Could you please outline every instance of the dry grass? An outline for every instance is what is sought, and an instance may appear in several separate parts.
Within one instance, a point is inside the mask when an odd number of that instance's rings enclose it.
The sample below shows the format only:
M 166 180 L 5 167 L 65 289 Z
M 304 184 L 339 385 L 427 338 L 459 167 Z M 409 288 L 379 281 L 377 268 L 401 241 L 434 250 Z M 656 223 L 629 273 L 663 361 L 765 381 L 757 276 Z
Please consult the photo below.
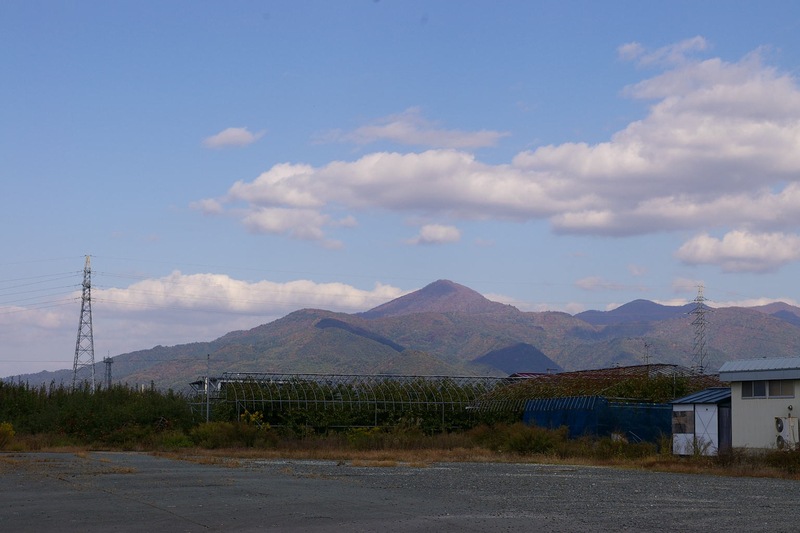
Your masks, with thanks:
M 201 450 L 193 450 L 193 452 L 186 454 L 174 452 L 152 452 L 151 455 L 158 457 L 162 457 L 174 460 L 180 460 L 202 465 L 214 465 L 232 468 L 238 468 L 244 466 L 240 459 L 227 455 L 219 455 L 203 454 Z
M 381 460 L 373 461 L 353 460 L 350 465 L 354 467 L 384 467 L 395 468 L 398 466 L 398 462 L 393 460 Z
M 521 456 L 513 454 L 494 452 L 485 448 L 466 448 L 460 447 L 452 449 L 431 449 L 357 450 L 349 448 L 298 449 L 294 448 L 276 449 L 234 448 L 207 449 L 193 448 L 175 452 L 151 452 L 157 455 L 167 457 L 196 456 L 223 457 L 243 459 L 282 459 L 348 461 L 358 460 L 369 461 L 382 461 L 387 460 L 407 463 L 458 462 L 520 462 Z
M 131 467 L 114 467 L 109 470 L 108 473 L 121 474 L 134 474 L 139 472 L 139 470 L 135 468 Z
M 246 467 L 251 460 L 326 460 L 356 467 L 386 467 L 427 468 L 434 463 L 457 462 L 491 462 L 597 466 L 676 473 L 745 477 L 779 478 L 800 480 L 800 466 L 766 461 L 763 456 L 750 455 L 740 450 L 728 461 L 705 457 L 681 457 L 653 454 L 638 458 L 613 457 L 602 459 L 589 456 L 569 456 L 565 454 L 524 454 L 497 451 L 485 446 L 469 445 L 461 435 L 444 436 L 416 440 L 407 448 L 398 447 L 382 449 L 356 449 L 345 439 L 309 439 L 280 441 L 275 448 L 182 448 L 171 451 L 149 451 L 152 455 L 199 464 L 236 468 Z M 108 463 L 109 459 L 90 456 L 89 452 L 97 450 L 97 446 L 49 446 L 50 440 L 16 435 L 16 443 L 26 443 L 26 451 L 74 454 L 76 457 Z M 20 462 L 14 457 L 24 457 L 25 453 L 0 453 L 0 463 L 12 468 Z M 283 473 L 293 473 L 288 467 Z

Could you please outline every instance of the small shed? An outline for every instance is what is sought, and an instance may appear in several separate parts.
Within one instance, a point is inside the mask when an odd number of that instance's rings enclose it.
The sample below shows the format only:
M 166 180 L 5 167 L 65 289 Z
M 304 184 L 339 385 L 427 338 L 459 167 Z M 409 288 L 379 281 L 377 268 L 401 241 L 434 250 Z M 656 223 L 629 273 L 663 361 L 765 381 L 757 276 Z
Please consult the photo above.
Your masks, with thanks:
M 731 407 L 731 389 L 727 387 L 713 387 L 672 401 L 672 415 L 673 453 L 677 455 L 691 455 L 695 454 L 710 455 L 716 455 L 721 451 L 730 451 L 732 443 Z

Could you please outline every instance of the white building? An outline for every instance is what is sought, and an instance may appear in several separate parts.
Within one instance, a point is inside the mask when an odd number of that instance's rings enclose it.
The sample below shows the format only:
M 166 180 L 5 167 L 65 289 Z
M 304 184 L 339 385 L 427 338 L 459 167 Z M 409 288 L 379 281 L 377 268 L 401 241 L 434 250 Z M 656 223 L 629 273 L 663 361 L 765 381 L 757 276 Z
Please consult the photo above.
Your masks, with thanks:
M 672 442 L 674 455 L 718 455 L 720 451 L 731 451 L 731 389 L 727 387 L 713 387 L 673 401 L 672 426 L 673 437 Z
M 796 446 L 798 442 L 798 420 L 796 411 L 798 394 L 800 394 L 800 357 L 757 359 L 726 362 L 720 370 L 720 380 L 731 383 L 732 421 L 732 446 L 738 447 L 770 449 L 781 448 L 787 445 Z

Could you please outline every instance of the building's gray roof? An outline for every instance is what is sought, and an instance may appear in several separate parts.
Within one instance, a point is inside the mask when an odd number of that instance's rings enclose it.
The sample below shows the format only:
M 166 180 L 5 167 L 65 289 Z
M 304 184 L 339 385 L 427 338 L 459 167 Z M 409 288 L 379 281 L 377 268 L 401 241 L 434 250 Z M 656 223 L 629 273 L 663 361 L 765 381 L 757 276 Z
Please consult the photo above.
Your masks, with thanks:
M 800 379 L 800 357 L 783 357 L 785 358 L 754 359 L 725 362 L 720 369 L 720 379 L 723 381 L 743 381 L 769 379 Z
M 676 404 L 701 404 L 722 403 L 731 400 L 731 389 L 728 387 L 714 387 L 703 390 L 675 400 L 669 403 Z

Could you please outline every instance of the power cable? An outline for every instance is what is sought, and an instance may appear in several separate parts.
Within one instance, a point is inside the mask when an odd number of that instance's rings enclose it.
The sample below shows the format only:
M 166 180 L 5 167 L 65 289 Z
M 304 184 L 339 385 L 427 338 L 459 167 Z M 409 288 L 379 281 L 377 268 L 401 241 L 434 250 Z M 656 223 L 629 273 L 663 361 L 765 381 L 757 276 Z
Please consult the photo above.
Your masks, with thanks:
M 35 282 L 31 284 L 44 283 L 50 281 L 55 281 L 59 279 L 64 279 L 73 277 L 81 271 L 72 271 L 70 272 L 64 272 L 55 274 L 51 274 L 45 275 L 20 278 L 5 280 L 0 280 L 0 283 L 5 283 L 17 281 L 23 281 L 32 279 L 49 278 L 54 278 L 49 280 L 44 280 L 39 282 Z M 5 287 L 0 290 L 3 290 L 9 288 L 14 288 L 20 286 L 25 286 L 26 284 L 15 286 Z M 54 276 L 65 276 L 63 277 L 55 278 Z
M 34 260 L 30 260 L 14 262 L 0 263 L 0 266 L 14 265 L 34 263 L 49 262 L 67 260 L 77 259 L 78 258 L 82 259 L 86 256 L 75 256 L 71 257 L 67 257 L 47 259 Z
M 10 293 L 3 294 L 3 296 L 13 296 L 21 294 L 25 294 L 37 292 L 41 292 L 58 289 L 79 287 L 73 284 L 69 285 L 55 287 L 51 287 L 40 289 L 34 289 L 25 291 L 21 291 Z
M 53 296 L 59 296 L 72 293 L 72 291 L 67 292 L 55 293 L 52 294 L 36 296 L 25 298 L 0 302 L 0 306 L 4 306 L 8 304 L 31 300 L 36 300 Z M 49 303 L 44 301 L 40 303 Z
M 0 312 L 0 315 L 5 315 L 26 312 L 42 309 L 61 306 L 68 305 L 73 302 L 78 300 L 81 298 L 72 298 L 65 300 L 58 300 L 55 302 L 62 301 L 66 303 L 49 303 L 48 305 L 44 305 L 33 307 L 29 307 L 21 308 L 10 311 Z

